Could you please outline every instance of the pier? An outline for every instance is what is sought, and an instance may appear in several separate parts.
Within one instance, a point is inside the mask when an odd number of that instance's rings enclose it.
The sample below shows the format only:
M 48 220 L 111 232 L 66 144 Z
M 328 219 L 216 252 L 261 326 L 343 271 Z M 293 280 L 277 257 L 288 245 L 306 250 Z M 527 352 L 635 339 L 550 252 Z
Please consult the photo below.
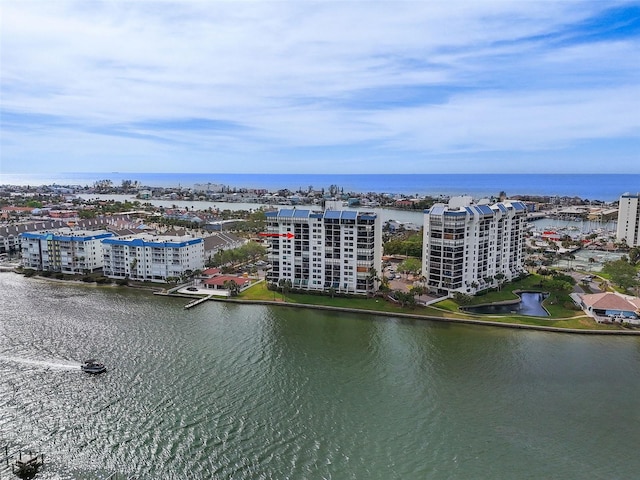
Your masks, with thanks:
M 4 456 L 0 462 L 0 472 L 9 471 L 9 466 L 12 473 L 20 478 L 29 479 L 35 476 L 44 463 L 44 454 L 40 453 L 24 452 L 20 449 L 10 453 L 8 445 L 6 445 L 5 448 Z M 18 458 L 11 463 L 17 454 Z
M 190 302 L 186 305 L 184 307 L 185 309 L 189 309 L 198 305 L 212 298 L 212 294 L 208 295 L 208 296 L 196 299 Z

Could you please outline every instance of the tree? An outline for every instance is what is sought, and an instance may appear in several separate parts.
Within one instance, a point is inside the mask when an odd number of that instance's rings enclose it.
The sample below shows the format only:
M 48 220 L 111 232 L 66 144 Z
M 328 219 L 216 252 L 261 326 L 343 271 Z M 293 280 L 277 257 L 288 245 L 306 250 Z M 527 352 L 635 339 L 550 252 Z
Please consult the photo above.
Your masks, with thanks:
M 398 271 L 406 273 L 411 273 L 416 274 L 420 271 L 422 266 L 420 260 L 413 258 L 407 258 L 398 265 Z
M 603 267 L 602 271 L 610 276 L 612 282 L 626 291 L 631 288 L 637 287 L 639 284 L 637 277 L 637 271 L 635 267 L 625 260 L 620 259 L 615 261 L 606 262 Z
M 131 261 L 130 266 L 131 275 L 135 278 L 137 277 L 137 266 L 138 262 L 137 258 L 135 258 Z
M 498 282 L 498 290 L 501 290 L 503 283 L 504 277 L 505 279 L 505 274 L 501 273 L 497 273 L 494 277 Z
M 227 280 L 223 282 L 223 287 L 230 292 L 230 296 L 233 297 L 237 296 L 239 293 L 239 287 L 237 283 L 233 280 Z
M 288 292 L 292 287 L 292 281 L 289 279 L 280 279 L 278 283 L 281 289 L 283 298 L 286 302 L 286 296 Z
M 415 296 L 420 296 L 426 293 L 426 289 L 427 290 L 424 286 L 420 285 L 415 285 L 410 288 L 410 293 Z
M 402 307 L 415 305 L 415 298 L 413 294 L 409 292 L 405 292 L 397 290 L 393 292 L 393 297 L 399 302 Z
M 473 296 L 457 291 L 456 291 L 453 296 L 454 300 L 460 305 L 466 305 L 470 304 L 473 300 Z
M 371 267 L 368 272 L 367 279 L 366 277 L 367 285 L 367 292 L 372 291 L 376 290 L 375 289 L 376 282 L 379 282 L 379 278 L 377 272 L 375 268 Z
M 384 292 L 388 292 L 390 289 L 390 285 L 389 278 L 383 275 L 380 279 L 380 283 L 379 290 L 383 291 Z

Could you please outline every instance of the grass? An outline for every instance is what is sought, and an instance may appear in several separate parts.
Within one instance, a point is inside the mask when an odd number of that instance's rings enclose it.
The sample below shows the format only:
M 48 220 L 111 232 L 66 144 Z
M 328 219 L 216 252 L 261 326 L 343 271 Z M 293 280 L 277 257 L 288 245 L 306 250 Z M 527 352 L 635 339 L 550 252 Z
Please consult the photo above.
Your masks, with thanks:
M 378 313 L 419 315 L 428 318 L 450 318 L 471 321 L 486 321 L 510 324 L 551 327 L 573 329 L 606 330 L 624 330 L 620 326 L 599 324 L 581 311 L 569 309 L 559 303 L 546 306 L 550 313 L 551 317 L 536 317 L 516 315 L 476 315 L 460 311 L 459 306 L 453 299 L 446 299 L 433 306 L 422 306 L 404 307 L 382 298 L 350 298 L 294 293 L 283 294 L 269 290 L 265 282 L 261 282 L 242 292 L 237 298 L 241 300 L 279 302 L 296 305 L 315 305 L 369 311 Z M 539 284 L 541 277 L 531 276 L 510 284 L 501 291 L 488 293 L 479 297 L 474 297 L 474 305 L 519 298 L 511 290 L 534 290 L 541 291 Z M 564 304 L 564 300 L 571 302 L 567 294 L 558 295 L 558 292 L 551 292 L 550 298 L 555 298 Z

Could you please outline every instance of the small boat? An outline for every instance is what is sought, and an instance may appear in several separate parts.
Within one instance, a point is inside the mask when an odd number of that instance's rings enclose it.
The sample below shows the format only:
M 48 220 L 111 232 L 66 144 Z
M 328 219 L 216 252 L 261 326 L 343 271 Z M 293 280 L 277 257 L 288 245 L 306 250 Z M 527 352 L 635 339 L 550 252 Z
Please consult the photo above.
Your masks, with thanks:
M 81 367 L 82 371 L 93 374 L 97 374 L 102 373 L 106 371 L 106 366 L 102 363 L 96 362 L 98 361 L 94 359 L 85 360 L 85 362 Z

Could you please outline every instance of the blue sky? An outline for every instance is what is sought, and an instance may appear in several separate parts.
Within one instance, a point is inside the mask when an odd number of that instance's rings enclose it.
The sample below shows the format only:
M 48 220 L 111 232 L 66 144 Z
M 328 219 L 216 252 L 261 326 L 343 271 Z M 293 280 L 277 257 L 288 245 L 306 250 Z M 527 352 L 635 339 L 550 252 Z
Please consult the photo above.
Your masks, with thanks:
M 6 0 L 2 2 L 0 63 L 0 173 L 85 172 L 303 173 L 600 173 L 640 173 L 640 2 L 608 1 L 361 1 L 134 1 L 114 0 L 106 2 Z

